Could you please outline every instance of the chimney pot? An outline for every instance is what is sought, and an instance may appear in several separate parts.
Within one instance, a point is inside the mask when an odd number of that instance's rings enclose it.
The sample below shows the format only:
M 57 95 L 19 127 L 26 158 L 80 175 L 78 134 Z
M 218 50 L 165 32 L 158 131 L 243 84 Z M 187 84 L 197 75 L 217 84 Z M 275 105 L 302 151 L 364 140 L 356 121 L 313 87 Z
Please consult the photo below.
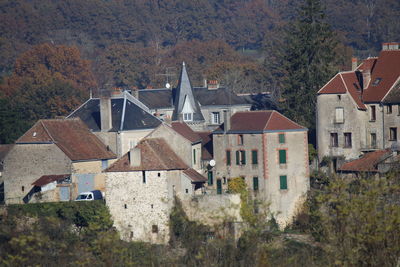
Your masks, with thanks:
M 355 71 L 356 70 L 358 65 L 358 61 L 356 57 L 352 57 L 352 71 Z

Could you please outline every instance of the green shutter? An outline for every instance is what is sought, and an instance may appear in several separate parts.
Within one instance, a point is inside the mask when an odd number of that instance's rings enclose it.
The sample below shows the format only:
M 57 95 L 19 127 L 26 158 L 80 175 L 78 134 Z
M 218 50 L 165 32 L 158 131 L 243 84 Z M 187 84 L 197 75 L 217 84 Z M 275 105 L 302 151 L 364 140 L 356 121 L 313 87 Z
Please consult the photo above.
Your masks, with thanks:
M 222 194 L 222 186 L 221 179 L 218 179 L 217 182 L 217 194 Z
M 226 153 L 226 163 L 227 165 L 231 165 L 231 155 L 230 150 L 227 150 Z
M 280 177 L 280 189 L 283 190 L 287 189 L 287 176 L 285 175 L 281 176 Z
M 236 165 L 240 165 L 240 151 L 236 151 Z
M 258 152 L 257 150 L 253 150 L 252 153 L 252 164 L 258 164 Z
M 208 185 L 213 185 L 213 172 L 212 171 L 208 171 Z
M 254 191 L 258 191 L 259 187 L 258 181 L 258 177 L 253 177 L 253 189 Z
M 241 164 L 244 165 L 246 164 L 246 154 L 244 150 L 242 150 L 241 152 L 240 150 L 241 156 Z
M 279 163 L 281 164 L 285 164 L 286 162 L 286 150 L 279 150 Z
M 280 144 L 284 144 L 285 142 L 285 135 L 283 134 L 279 134 L 279 142 Z
M 197 150 L 193 149 L 193 164 L 196 164 L 196 151 Z

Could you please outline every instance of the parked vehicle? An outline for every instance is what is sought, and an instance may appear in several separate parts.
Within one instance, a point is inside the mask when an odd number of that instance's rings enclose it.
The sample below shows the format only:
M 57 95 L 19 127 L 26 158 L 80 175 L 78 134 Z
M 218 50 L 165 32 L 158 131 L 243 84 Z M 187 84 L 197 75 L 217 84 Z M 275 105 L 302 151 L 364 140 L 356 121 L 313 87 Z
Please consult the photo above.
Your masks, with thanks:
M 103 193 L 99 190 L 92 190 L 94 191 L 84 192 L 80 193 L 76 199 L 75 201 L 85 201 L 102 200 L 103 198 Z

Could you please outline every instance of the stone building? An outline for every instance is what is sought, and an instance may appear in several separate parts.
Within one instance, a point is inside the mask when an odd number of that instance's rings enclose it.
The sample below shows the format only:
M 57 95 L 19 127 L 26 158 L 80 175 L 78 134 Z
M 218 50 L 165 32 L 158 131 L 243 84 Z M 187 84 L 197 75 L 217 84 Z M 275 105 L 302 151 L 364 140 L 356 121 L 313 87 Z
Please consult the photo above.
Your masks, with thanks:
M 108 92 L 102 92 L 101 98 L 91 98 L 88 100 L 76 110 L 67 117 L 70 118 L 80 118 L 89 128 L 93 133 L 97 136 L 115 153 L 120 157 L 132 148 L 143 138 L 162 123 L 159 119 L 154 116 L 146 106 L 126 91 L 114 90 L 112 93 Z
M 290 222 L 309 187 L 309 169 L 307 129 L 295 123 L 276 111 L 249 111 L 247 112 L 237 112 L 229 119 L 229 115 L 226 111 L 226 119 L 224 124 L 218 129 L 213 132 L 213 151 L 216 164 L 213 170 L 215 180 L 208 184 L 220 194 L 227 189 L 227 183 L 230 178 L 242 177 L 255 197 L 270 204 L 270 209 L 275 215 L 277 220 L 282 226 Z
M 137 92 L 139 100 L 149 107 L 150 111 L 161 119 L 167 122 L 175 121 L 179 120 L 184 121 L 195 131 L 207 131 L 216 129 L 223 122 L 223 118 L 222 114 L 224 110 L 230 109 L 233 113 L 239 111 L 246 111 L 250 110 L 253 104 L 253 95 L 239 96 L 227 88 L 221 87 L 217 81 L 211 81 L 203 87 L 193 87 L 191 83 L 184 63 L 183 63 L 177 88 L 169 89 L 170 88 L 158 89 L 144 89 Z M 262 100 L 270 107 L 275 107 L 273 100 Z
M 385 43 L 378 57 L 368 58 L 358 65 L 355 58 L 353 62 L 353 71 L 339 72 L 325 85 L 318 91 L 317 102 L 317 144 L 319 160 L 331 159 L 333 169 L 337 169 L 345 161 L 358 158 L 363 153 L 379 149 L 392 148 L 398 151 L 398 130 L 400 123 L 400 56 L 399 43 Z
M 86 126 L 80 119 L 52 119 L 50 120 L 40 120 L 20 138 L 8 153 L 4 160 L 4 177 L 5 199 L 6 204 L 19 203 L 25 203 L 35 201 L 67 201 L 73 199 L 81 192 L 97 189 L 105 191 L 105 175 L 101 173 L 116 157 Z
M 106 170 L 106 193 L 107 205 L 113 218 L 115 226 L 124 240 L 139 240 L 154 243 L 167 243 L 169 239 L 169 225 L 170 213 L 174 203 L 174 197 L 193 196 L 196 191 L 200 191 L 207 179 L 190 167 L 174 152 L 164 139 L 158 138 L 145 138 L 134 148 L 117 161 Z

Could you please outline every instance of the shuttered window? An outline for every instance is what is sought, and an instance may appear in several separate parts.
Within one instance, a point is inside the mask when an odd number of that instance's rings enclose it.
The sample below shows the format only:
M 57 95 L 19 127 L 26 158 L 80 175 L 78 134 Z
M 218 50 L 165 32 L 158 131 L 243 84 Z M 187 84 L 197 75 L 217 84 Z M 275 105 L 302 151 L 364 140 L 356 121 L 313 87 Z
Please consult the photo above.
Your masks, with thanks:
M 242 150 L 240 151 L 241 161 L 241 165 L 245 165 L 246 163 L 246 155 L 244 150 Z
M 279 150 L 279 164 L 286 164 L 286 150 Z
M 258 151 L 256 150 L 252 150 L 252 164 L 258 164 Z
M 280 188 L 281 190 L 285 190 L 288 189 L 287 186 L 287 177 L 286 175 L 282 175 L 281 177 L 280 175 Z
M 285 142 L 285 135 L 283 134 L 279 134 L 279 142 L 280 144 L 284 144 Z
M 253 177 L 253 189 L 254 191 L 258 191 L 259 187 L 258 181 L 258 177 Z
M 232 151 L 228 150 L 226 152 L 226 165 L 231 165 L 231 152 Z
M 344 109 L 342 107 L 338 107 L 337 109 L 336 107 L 335 122 L 336 123 L 344 123 Z
M 240 151 L 236 151 L 236 165 L 240 165 Z

